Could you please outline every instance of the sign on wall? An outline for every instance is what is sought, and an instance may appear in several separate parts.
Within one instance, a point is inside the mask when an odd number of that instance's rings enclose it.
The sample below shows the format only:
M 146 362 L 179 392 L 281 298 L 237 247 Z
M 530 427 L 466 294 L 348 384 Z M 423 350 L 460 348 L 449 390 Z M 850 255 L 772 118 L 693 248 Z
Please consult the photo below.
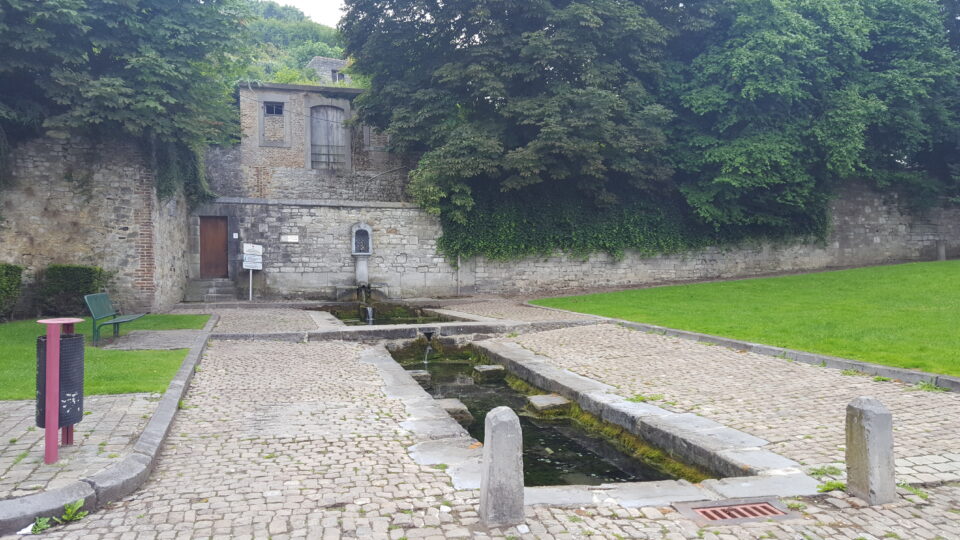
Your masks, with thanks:
M 242 268 L 250 270 L 263 270 L 263 245 L 243 243 L 243 257 Z

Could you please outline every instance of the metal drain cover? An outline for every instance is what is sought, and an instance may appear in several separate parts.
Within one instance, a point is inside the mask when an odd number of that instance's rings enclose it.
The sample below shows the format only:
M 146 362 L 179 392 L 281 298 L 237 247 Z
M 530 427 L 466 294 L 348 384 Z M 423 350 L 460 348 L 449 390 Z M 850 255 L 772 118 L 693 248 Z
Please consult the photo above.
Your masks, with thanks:
M 678 503 L 673 505 L 678 512 L 701 526 L 710 525 L 728 525 L 751 522 L 800 518 L 799 514 L 790 510 L 778 499 L 736 499 L 717 501 L 704 501 L 689 503 Z

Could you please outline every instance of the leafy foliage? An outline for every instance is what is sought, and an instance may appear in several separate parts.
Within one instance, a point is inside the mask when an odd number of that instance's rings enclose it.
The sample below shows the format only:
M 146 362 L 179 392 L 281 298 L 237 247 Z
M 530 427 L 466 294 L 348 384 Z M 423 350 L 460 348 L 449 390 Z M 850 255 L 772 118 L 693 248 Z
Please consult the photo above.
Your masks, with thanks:
M 53 264 L 44 270 L 39 291 L 41 310 L 46 315 L 69 316 L 84 315 L 87 311 L 83 296 L 101 292 L 108 282 L 109 274 L 99 267 L 79 265 Z
M 50 128 L 139 139 L 156 151 L 165 151 L 187 161 L 207 143 L 225 141 L 237 132 L 231 93 L 247 61 L 243 20 L 247 13 L 243 0 L 53 0 L 38 2 L 19 0 L 0 0 L 0 156 L 7 147 Z M 197 191 L 205 191 L 201 169 L 196 169 L 181 179 Z
M 0 321 L 8 319 L 19 298 L 21 289 L 22 267 L 17 265 L 0 263 Z
M 409 0 L 347 0 L 349 11 L 341 24 L 346 51 L 355 59 L 354 70 L 369 77 L 371 90 L 355 101 L 360 120 L 387 130 L 396 149 L 423 153 L 418 168 L 411 173 L 410 193 L 425 209 L 441 216 L 445 228 L 441 247 L 450 254 L 514 257 L 559 249 L 579 253 L 633 249 L 653 252 L 756 237 L 825 233 L 830 195 L 843 183 L 864 180 L 929 201 L 957 193 L 958 89 L 958 57 L 948 38 L 955 38 L 954 0 L 938 5 L 922 0 L 696 0 L 689 2 L 586 0 L 475 0 L 440 4 Z
M 314 56 L 341 58 L 345 55 L 339 44 L 339 35 L 335 29 L 313 22 L 295 7 L 278 5 L 275 1 L 251 1 L 251 7 L 255 16 L 248 24 L 253 40 L 257 43 L 255 61 L 246 75 L 248 79 L 290 84 L 314 84 L 319 80 L 316 72 L 305 67 Z
M 64 508 L 64 513 L 59 517 L 53 517 L 54 521 L 61 525 L 71 522 L 78 521 L 87 516 L 90 512 L 81 510 L 84 504 L 84 499 L 79 499 L 71 503 L 66 504 Z

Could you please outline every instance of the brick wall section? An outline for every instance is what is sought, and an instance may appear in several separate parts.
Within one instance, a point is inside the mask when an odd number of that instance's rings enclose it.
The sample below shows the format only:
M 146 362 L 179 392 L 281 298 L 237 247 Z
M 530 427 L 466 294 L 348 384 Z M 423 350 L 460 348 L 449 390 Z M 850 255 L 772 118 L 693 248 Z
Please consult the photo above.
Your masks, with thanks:
M 171 305 L 170 294 L 160 298 L 157 291 L 184 286 L 186 268 L 163 273 L 157 271 L 158 241 L 181 246 L 186 244 L 154 220 L 159 204 L 153 187 L 154 179 L 134 145 L 116 142 L 95 144 L 54 132 L 49 136 L 27 142 L 15 148 L 11 184 L 0 190 L 0 261 L 24 265 L 26 293 L 18 309 L 19 315 L 32 316 L 35 312 L 33 293 L 39 271 L 54 263 L 97 265 L 114 274 L 109 291 L 116 302 L 127 312 L 157 310 Z M 182 209 L 179 220 L 185 222 L 185 204 L 181 196 L 175 199 Z

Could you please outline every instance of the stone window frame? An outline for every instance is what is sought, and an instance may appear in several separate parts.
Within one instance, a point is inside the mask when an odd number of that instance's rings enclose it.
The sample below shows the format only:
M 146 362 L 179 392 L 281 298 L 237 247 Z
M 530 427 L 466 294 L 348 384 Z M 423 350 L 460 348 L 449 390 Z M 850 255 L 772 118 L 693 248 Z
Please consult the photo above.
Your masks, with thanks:
M 353 128 L 346 125 L 345 141 L 346 145 L 345 152 L 345 159 L 342 167 L 334 168 L 313 169 L 311 155 L 312 128 L 310 119 L 312 108 L 318 106 L 327 106 L 339 108 L 344 112 L 344 122 L 348 122 L 353 118 L 350 99 L 341 98 L 331 98 L 315 93 L 309 93 L 304 96 L 302 113 L 305 117 L 304 128 L 304 149 L 303 162 L 306 169 L 318 171 L 324 174 L 334 175 L 338 173 L 349 172 L 353 170 L 352 154 L 353 150 Z
M 290 94 L 279 92 L 260 92 L 257 97 L 258 107 L 257 121 L 258 137 L 259 147 L 271 147 L 290 148 L 292 145 L 291 126 L 290 115 L 286 113 L 290 112 Z M 265 136 L 265 120 L 268 116 L 274 118 L 283 118 L 283 141 L 267 140 Z M 282 105 L 283 110 L 283 114 L 279 115 L 268 115 L 266 111 L 266 103 L 278 103 Z

